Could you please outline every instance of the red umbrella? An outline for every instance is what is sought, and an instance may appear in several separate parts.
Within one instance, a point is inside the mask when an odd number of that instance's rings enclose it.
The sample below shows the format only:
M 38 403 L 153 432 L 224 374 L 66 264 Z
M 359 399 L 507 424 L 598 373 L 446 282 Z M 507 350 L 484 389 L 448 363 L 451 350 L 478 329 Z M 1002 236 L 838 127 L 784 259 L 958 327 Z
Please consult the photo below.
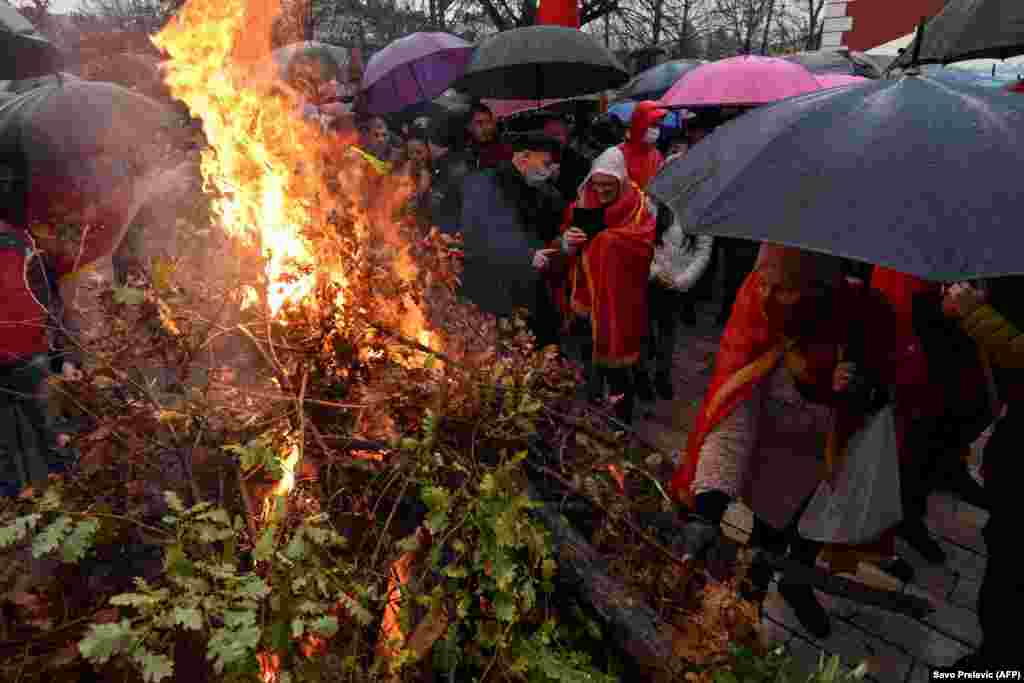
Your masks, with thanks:
M 1004 88 L 1009 92 L 1021 94 L 1024 94 L 1024 80 L 1019 80 Z

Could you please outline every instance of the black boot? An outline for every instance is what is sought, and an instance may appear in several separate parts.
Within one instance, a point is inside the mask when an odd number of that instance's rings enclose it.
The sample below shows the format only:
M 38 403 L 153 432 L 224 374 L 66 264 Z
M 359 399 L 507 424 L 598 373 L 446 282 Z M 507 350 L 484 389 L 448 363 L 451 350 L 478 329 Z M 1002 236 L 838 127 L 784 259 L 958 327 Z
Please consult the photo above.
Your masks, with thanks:
M 882 562 L 878 564 L 879 569 L 906 584 L 911 583 L 915 576 L 915 569 L 904 559 L 898 556 Z
M 674 399 L 674 388 L 672 382 L 671 374 L 667 372 L 656 372 L 654 384 L 656 391 L 661 399 L 670 401 Z
M 746 580 L 740 590 L 741 597 L 750 602 L 760 605 L 764 601 L 776 570 L 767 564 L 758 552 L 753 559 Z
M 965 463 L 957 458 L 957 463 L 950 463 L 946 471 L 939 477 L 936 485 L 937 489 L 949 492 L 959 499 L 969 504 L 990 512 L 989 502 L 985 490 L 970 474 Z
M 784 581 L 779 584 L 779 593 L 793 610 L 800 624 L 811 634 L 819 639 L 826 639 L 831 632 L 830 619 L 826 611 L 818 601 L 811 587 L 797 584 L 789 584 Z
M 906 520 L 900 524 L 897 533 L 902 538 L 929 563 L 935 565 L 943 564 L 946 560 L 946 554 L 939 543 L 932 537 L 924 523 L 919 519 Z
M 639 400 L 648 403 L 653 403 L 656 399 L 648 373 L 645 369 L 637 368 L 634 373 L 634 385 L 636 396 Z

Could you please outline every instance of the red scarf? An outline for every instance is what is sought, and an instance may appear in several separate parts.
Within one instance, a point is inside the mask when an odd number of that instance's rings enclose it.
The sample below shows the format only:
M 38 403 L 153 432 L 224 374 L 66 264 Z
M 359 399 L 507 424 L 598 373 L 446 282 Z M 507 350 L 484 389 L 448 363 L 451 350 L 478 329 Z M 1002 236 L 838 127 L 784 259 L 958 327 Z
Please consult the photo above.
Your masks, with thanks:
M 617 201 L 605 209 L 606 228 L 586 244 L 581 254 L 570 259 L 568 289 L 561 301 L 566 320 L 571 318 L 570 312 L 590 316 L 593 333 L 595 364 L 620 368 L 636 363 L 640 356 L 642 342 L 647 330 L 647 290 L 650 266 L 654 254 L 655 222 L 644 197 L 635 183 L 628 182 Z M 599 207 L 596 195 L 588 184 L 583 193 L 583 198 L 569 207 L 566 217 L 571 217 L 573 207 Z M 569 228 L 568 219 L 563 230 Z
M 760 274 L 755 270 L 748 276 L 737 297 L 733 312 L 724 331 L 716 357 L 714 374 L 689 439 L 686 456 L 672 479 L 671 488 L 680 500 L 692 503 L 690 488 L 695 477 L 704 440 L 745 400 L 750 398 L 757 384 L 768 376 L 780 362 L 785 362 L 805 392 L 817 401 L 830 403 L 837 408 L 837 429 L 830 437 L 826 455 L 832 458 L 833 470 L 847 439 L 864 424 L 864 416 L 844 409 L 832 390 L 832 378 L 838 359 L 839 347 L 849 340 L 857 325 L 869 324 L 871 329 L 890 329 L 891 313 L 882 301 L 866 295 L 862 288 L 844 283 L 834 293 L 828 307 L 835 312 L 810 327 L 812 334 L 798 341 L 787 340 L 770 325 L 763 308 L 760 292 Z M 863 362 L 885 379 L 892 377 L 891 358 L 884 335 L 868 335 Z

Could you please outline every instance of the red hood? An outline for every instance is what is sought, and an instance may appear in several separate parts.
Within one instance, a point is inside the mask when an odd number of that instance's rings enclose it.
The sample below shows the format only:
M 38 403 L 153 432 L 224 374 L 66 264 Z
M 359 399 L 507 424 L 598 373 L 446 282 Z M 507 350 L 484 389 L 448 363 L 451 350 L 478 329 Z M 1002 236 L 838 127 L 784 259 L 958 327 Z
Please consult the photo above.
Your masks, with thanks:
M 653 101 L 643 101 L 638 103 L 635 107 L 631 118 L 629 142 L 633 144 L 645 144 L 644 137 L 647 129 L 657 124 L 668 113 L 663 109 L 661 109 L 657 103 Z

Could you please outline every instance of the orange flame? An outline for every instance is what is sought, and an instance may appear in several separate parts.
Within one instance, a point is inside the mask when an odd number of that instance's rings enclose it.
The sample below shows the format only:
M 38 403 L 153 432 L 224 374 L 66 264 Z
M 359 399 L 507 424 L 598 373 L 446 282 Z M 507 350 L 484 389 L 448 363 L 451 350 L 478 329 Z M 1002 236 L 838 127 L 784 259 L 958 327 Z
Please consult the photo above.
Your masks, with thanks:
M 340 251 L 318 241 L 334 239 L 322 229 L 330 212 L 342 206 L 354 223 L 358 245 L 354 254 L 380 254 L 384 249 L 391 274 L 417 292 L 418 269 L 393 211 L 409 197 L 411 183 L 390 184 L 370 201 L 358 194 L 365 188 L 358 163 L 344 169 L 337 178 L 328 178 L 328 159 L 337 157 L 342 141 L 300 118 L 297 96 L 279 77 L 271 56 L 271 25 L 280 8 L 278 0 L 189 0 L 152 42 L 171 57 L 165 65 L 165 80 L 174 97 L 184 102 L 203 125 L 209 147 L 202 155 L 203 190 L 212 194 L 214 212 L 225 233 L 260 250 L 265 260 L 263 294 L 251 288 L 244 289 L 241 308 L 264 304 L 273 318 L 282 319 L 285 308 L 313 308 L 319 283 L 336 285 L 339 293 L 336 303 L 344 309 L 350 288 L 346 278 L 349 264 L 335 262 Z M 361 304 L 376 320 L 427 346 L 438 349 L 440 338 L 429 330 L 426 318 L 413 296 L 382 297 L 371 305 Z M 281 481 L 278 490 L 286 494 L 295 483 L 293 474 Z

